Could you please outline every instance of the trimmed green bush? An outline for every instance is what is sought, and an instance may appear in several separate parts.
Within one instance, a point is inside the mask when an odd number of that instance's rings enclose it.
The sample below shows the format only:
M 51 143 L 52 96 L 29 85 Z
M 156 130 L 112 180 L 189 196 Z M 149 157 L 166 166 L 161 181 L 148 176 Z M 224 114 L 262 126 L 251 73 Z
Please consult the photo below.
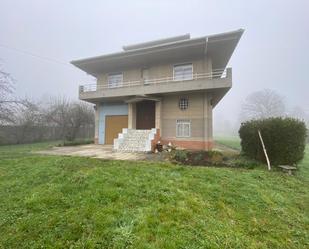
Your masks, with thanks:
M 258 130 L 260 129 L 263 139 L 270 161 L 272 165 L 289 164 L 289 165 L 294 164 L 303 159 L 306 141 L 306 135 L 307 131 L 305 123 L 297 119 L 291 118 L 276 118 L 272 118 L 257 120 L 253 120 L 242 123 L 239 131 L 239 135 L 241 139 L 242 154 L 258 161 L 265 162 L 266 160 L 258 134 Z

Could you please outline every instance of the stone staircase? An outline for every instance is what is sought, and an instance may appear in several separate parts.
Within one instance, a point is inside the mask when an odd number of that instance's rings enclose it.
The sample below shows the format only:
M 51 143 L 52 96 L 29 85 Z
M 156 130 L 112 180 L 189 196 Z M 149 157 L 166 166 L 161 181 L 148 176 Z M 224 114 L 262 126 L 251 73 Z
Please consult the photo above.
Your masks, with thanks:
M 147 130 L 143 130 L 129 129 L 126 128 L 122 130 L 122 133 L 119 133 L 118 138 L 114 139 L 114 150 L 116 151 L 133 152 L 147 152 L 151 151 L 151 147 L 152 141 L 155 137 L 156 133 L 156 129 Z

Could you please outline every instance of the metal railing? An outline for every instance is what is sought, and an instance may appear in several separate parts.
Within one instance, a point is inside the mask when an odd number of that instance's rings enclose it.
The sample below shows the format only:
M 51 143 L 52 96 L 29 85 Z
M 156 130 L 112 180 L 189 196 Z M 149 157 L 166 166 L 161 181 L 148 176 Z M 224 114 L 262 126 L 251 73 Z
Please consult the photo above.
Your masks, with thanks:
M 227 70 L 225 69 L 216 69 L 211 72 L 203 73 L 193 73 L 182 75 L 182 78 L 173 76 L 171 77 L 166 77 L 143 80 L 131 81 L 126 81 L 118 83 L 118 85 L 108 85 L 108 83 L 97 85 L 99 84 L 93 83 L 95 84 L 90 84 L 80 85 L 79 87 L 79 91 L 80 93 L 89 92 L 93 92 L 106 89 L 115 89 L 127 87 L 138 86 L 143 86 L 147 87 L 149 85 L 161 84 L 170 83 L 175 83 L 179 82 L 195 80 L 204 79 L 211 79 L 226 78 L 227 76 Z

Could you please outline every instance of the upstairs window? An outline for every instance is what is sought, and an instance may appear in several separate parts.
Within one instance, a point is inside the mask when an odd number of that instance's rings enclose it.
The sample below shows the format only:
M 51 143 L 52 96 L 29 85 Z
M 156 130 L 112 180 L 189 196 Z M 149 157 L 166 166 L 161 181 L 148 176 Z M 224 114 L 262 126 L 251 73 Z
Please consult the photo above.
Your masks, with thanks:
M 143 68 L 141 71 L 141 76 L 143 80 L 144 84 L 149 84 L 149 69 L 147 68 Z
M 191 121 L 189 120 L 176 120 L 176 137 L 190 137 L 191 135 Z
M 113 73 L 108 75 L 108 88 L 114 88 L 122 86 L 123 78 L 123 74 L 121 73 Z
M 173 77 L 174 81 L 189 80 L 191 80 L 193 77 L 193 67 L 192 63 L 188 63 L 188 64 L 175 65 L 173 69 Z

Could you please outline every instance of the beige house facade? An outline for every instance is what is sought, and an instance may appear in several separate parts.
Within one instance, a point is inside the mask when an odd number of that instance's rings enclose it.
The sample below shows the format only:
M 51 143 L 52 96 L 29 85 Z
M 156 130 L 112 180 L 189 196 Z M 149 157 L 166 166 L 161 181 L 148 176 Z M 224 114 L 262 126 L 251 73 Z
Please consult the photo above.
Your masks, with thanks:
M 148 151 L 153 149 L 153 145 L 159 141 L 164 144 L 172 144 L 178 147 L 194 150 L 210 150 L 213 145 L 213 110 L 219 102 L 232 86 L 232 69 L 227 67 L 228 62 L 234 51 L 239 40 L 243 33 L 242 29 L 234 31 L 196 38 L 191 38 L 189 34 L 165 39 L 142 43 L 123 47 L 123 51 L 112 54 L 72 61 L 71 63 L 97 79 L 96 84 L 80 85 L 79 90 L 79 99 L 95 104 L 96 113 L 95 130 L 95 142 L 99 144 L 113 144 L 115 149 L 134 151 Z

